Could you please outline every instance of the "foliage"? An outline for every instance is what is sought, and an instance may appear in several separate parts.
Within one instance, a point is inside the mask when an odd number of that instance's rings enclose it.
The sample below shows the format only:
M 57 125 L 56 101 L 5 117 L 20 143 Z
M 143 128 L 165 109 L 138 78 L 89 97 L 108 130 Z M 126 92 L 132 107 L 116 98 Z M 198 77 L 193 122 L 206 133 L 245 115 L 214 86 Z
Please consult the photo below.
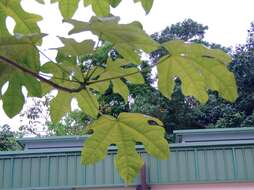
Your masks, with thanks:
M 87 131 L 87 125 L 88 125 L 92 122 L 92 118 L 87 116 L 84 112 L 77 110 L 76 110 L 69 113 L 60 121 L 56 123 L 51 122 L 47 123 L 48 131 L 49 131 L 49 135 L 63 136 L 66 135 L 84 135 Z
M 135 176 L 139 171 L 140 167 L 143 165 L 143 161 L 140 156 L 135 149 L 136 142 L 142 142 L 145 148 L 148 153 L 161 159 L 167 159 L 169 151 L 168 147 L 167 142 L 164 138 L 164 131 L 162 127 L 163 124 L 158 119 L 148 116 L 144 116 L 143 114 L 125 113 L 124 112 L 119 115 L 117 119 L 111 116 L 103 115 L 88 128 L 94 129 L 94 135 L 86 141 L 85 145 L 82 152 L 82 162 L 86 164 L 92 164 L 100 160 L 104 159 L 107 153 L 108 146 L 115 143 L 118 148 L 118 153 L 116 159 L 116 165 L 118 169 L 121 176 L 123 176 L 124 180 L 129 183 Z
M 153 38 L 154 39 L 160 43 L 163 43 L 172 40 L 181 40 L 185 41 L 202 40 L 206 31 L 207 29 L 208 31 L 208 26 L 203 26 L 205 25 L 200 24 L 195 21 L 191 19 L 187 19 L 182 22 L 179 22 L 175 24 L 173 24 L 169 27 L 166 27 L 162 32 L 153 34 L 152 36 Z
M 226 69 L 230 61 L 229 56 L 222 51 L 209 49 L 199 44 L 188 44 L 178 40 L 160 44 L 147 35 L 138 21 L 127 24 L 119 24 L 119 17 L 110 16 L 110 6 L 116 7 L 121 1 L 105 0 L 84 0 L 85 6 L 91 6 L 97 16 L 93 16 L 88 23 L 71 19 L 78 7 L 79 0 L 72 1 L 68 4 L 63 0 L 51 0 L 51 4 L 57 2 L 65 22 L 73 25 L 73 29 L 69 32 L 70 35 L 82 32 L 89 31 L 98 37 L 98 42 L 84 38 L 79 43 L 69 36 L 66 38 L 58 37 L 63 43 L 63 47 L 54 48 L 58 53 L 55 61 L 50 61 L 44 65 L 40 64 L 39 54 L 46 55 L 38 49 L 45 34 L 41 34 L 37 22 L 41 20 L 40 16 L 26 12 L 20 4 L 20 0 L 0 1 L 0 88 L 8 82 L 8 88 L 1 96 L 4 111 L 9 117 L 13 117 L 21 111 L 26 98 L 22 91 L 22 86 L 26 88 L 28 97 L 40 97 L 56 89 L 58 94 L 50 100 L 50 110 L 51 120 L 55 123 L 71 111 L 71 103 L 76 99 L 82 111 L 95 120 L 93 127 L 94 133 L 86 142 L 82 154 L 82 159 L 87 165 L 103 158 L 108 146 L 115 143 L 118 149 L 118 153 L 116 157 L 116 164 L 123 179 L 130 182 L 144 163 L 135 151 L 135 142 L 142 142 L 147 152 L 162 159 L 166 159 L 168 155 L 168 146 L 164 137 L 164 129 L 160 126 L 164 125 L 158 119 L 138 113 L 121 113 L 117 116 L 113 117 L 102 113 L 98 98 L 104 94 L 107 89 L 112 88 L 112 92 L 121 96 L 127 105 L 129 95 L 128 84 L 140 84 L 144 82 L 140 72 L 141 54 L 152 52 L 161 48 L 166 49 L 167 56 L 150 65 L 149 70 L 157 66 L 159 81 L 159 91 L 169 99 L 173 92 L 174 79 L 181 78 L 184 95 L 193 96 L 203 103 L 207 100 L 207 89 L 217 90 L 227 100 L 234 101 L 237 97 L 235 82 L 232 73 Z M 109 57 L 102 63 L 87 59 L 100 51 L 102 41 L 109 44 L 108 49 L 110 53 L 116 51 L 117 57 Z M 8 31 L 5 20 L 8 16 L 12 17 L 16 22 L 13 35 Z M 152 6 L 154 0 L 134 0 L 134 2 L 140 2 L 148 14 Z M 36 1 L 43 4 L 42 0 Z
M 10 126 L 6 125 L 4 125 L 0 127 L 0 151 L 11 151 L 15 150 L 20 149 L 20 147 L 17 143 L 15 139 L 15 138 L 17 135 L 15 132 L 11 131 Z
M 52 96 L 44 96 L 43 98 L 39 98 L 33 97 L 27 98 L 27 102 L 30 102 L 25 104 L 22 110 L 19 115 L 20 119 L 20 123 L 19 132 L 21 136 L 36 136 L 47 135 L 48 133 L 46 126 L 46 125 L 49 121 L 49 104 L 51 97 Z

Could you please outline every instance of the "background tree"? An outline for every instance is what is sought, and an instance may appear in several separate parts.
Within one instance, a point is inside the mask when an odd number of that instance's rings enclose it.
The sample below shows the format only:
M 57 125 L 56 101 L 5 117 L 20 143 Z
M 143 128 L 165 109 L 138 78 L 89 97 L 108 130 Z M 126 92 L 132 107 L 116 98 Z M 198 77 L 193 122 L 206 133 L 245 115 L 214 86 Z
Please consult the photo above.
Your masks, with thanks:
M 88 116 L 83 112 L 79 110 L 75 110 L 67 114 L 62 120 L 57 123 L 53 123 L 51 122 L 47 123 L 48 131 L 49 135 L 63 136 L 66 135 L 83 135 L 87 133 L 88 132 L 86 128 L 86 126 L 90 124 L 93 120 L 92 118 Z
M 0 127 L 0 151 L 12 151 L 17 150 L 21 148 L 16 141 L 16 139 L 14 138 L 18 137 L 18 134 L 12 131 L 11 130 L 9 125 L 4 125 Z

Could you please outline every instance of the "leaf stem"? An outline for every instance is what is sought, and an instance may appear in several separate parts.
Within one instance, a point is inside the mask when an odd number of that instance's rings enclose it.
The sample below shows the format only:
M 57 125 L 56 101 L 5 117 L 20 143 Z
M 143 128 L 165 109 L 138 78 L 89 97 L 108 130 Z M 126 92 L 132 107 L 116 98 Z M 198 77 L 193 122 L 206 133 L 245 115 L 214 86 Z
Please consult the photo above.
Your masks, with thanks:
M 121 75 L 113 77 L 103 79 L 99 80 L 89 81 L 86 83 L 88 85 L 98 83 L 107 81 L 117 79 L 122 78 L 136 74 L 142 72 L 139 70 L 137 71 L 123 75 Z M 162 62 L 161 61 L 159 62 L 158 62 L 150 66 L 143 70 L 143 72 L 149 71 L 149 70 L 158 65 Z M 169 57 L 171 55 L 168 55 L 163 58 L 160 60 L 163 60 Z
M 72 74 L 68 72 L 70 71 L 68 71 L 62 67 L 56 62 L 54 61 L 50 58 L 42 51 L 35 45 L 32 46 L 42 55 L 51 62 L 55 63 L 58 68 L 61 69 L 61 70 L 69 75 L 70 75 Z M 75 79 L 75 81 L 81 83 L 81 81 L 80 81 L 74 76 L 73 75 L 73 79 Z
M 92 66 L 92 62 L 89 66 L 88 70 L 85 77 L 85 81 L 89 80 L 89 78 L 93 75 L 90 75 L 91 68 Z M 99 46 L 101 39 L 101 34 L 100 32 L 98 39 L 95 49 L 96 50 Z

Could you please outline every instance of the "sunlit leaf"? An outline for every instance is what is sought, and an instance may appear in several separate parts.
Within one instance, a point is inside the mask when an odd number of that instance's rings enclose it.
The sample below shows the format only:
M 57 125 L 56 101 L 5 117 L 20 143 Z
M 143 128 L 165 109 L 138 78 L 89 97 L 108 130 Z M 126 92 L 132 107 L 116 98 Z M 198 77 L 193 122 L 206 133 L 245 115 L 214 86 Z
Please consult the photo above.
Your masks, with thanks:
M 136 142 L 142 142 L 144 146 L 146 151 L 150 154 L 160 159 L 167 159 L 169 154 L 169 149 L 167 141 L 164 138 L 164 134 L 165 132 L 163 127 L 160 127 L 163 125 L 158 119 L 148 116 L 142 114 L 132 113 L 121 113 L 117 119 L 111 116 L 105 115 L 102 116 L 96 121 L 90 127 L 94 132 L 92 136 L 86 141 L 84 147 L 82 151 L 82 162 L 85 164 L 93 164 L 98 161 L 104 159 L 107 154 L 108 146 L 115 143 L 118 149 L 116 159 L 116 165 L 122 178 L 129 184 L 138 173 L 143 164 L 143 161 L 137 153 L 135 147 Z M 152 120 L 154 124 L 149 124 Z
M 134 2 L 141 2 L 141 3 L 143 7 L 146 12 L 147 15 L 150 11 L 153 5 L 153 0 L 134 0 Z
M 58 48 L 59 52 L 67 56 L 78 56 L 85 55 L 91 53 L 92 53 L 94 45 L 94 41 L 90 40 L 85 40 L 82 42 L 77 42 L 73 39 L 71 39 L 60 37 L 60 39 L 64 45 L 64 47 Z
M 80 0 L 51 0 L 51 4 L 52 3 L 58 2 L 59 4 L 59 8 L 62 15 L 65 19 L 69 19 L 72 18 L 78 7 L 79 1 Z
M 182 41 L 171 41 L 164 44 L 164 46 L 169 52 L 170 56 L 162 58 L 157 68 L 159 77 L 158 86 L 163 95 L 167 97 L 170 97 L 173 91 L 175 77 L 179 77 L 182 82 L 182 88 L 184 95 L 188 96 L 192 96 L 196 97 L 199 101 L 203 103 L 208 100 L 208 95 L 207 93 L 208 89 L 217 90 L 221 96 L 230 101 L 234 101 L 237 97 L 237 89 L 235 79 L 233 74 L 227 69 L 226 65 L 231 61 L 230 57 L 226 54 L 219 50 L 212 50 L 207 48 L 202 45 L 198 44 L 187 44 Z
M 91 5 L 94 12 L 97 16 L 108 16 L 110 12 L 110 0 L 84 0 L 84 5 L 87 6 Z
M 73 20 L 65 20 L 75 27 L 68 33 L 72 34 L 85 31 L 91 31 L 102 39 L 111 42 L 120 54 L 126 59 L 136 64 L 140 64 L 140 59 L 138 50 L 142 50 L 148 53 L 158 48 L 158 44 L 154 41 L 146 34 L 142 28 L 140 23 L 134 22 L 130 24 L 118 24 L 116 20 L 100 19 L 93 17 L 89 23 Z
M 113 92 L 121 95 L 127 104 L 129 92 L 127 85 L 118 77 L 124 78 L 128 81 L 133 84 L 141 84 L 145 83 L 143 77 L 139 71 L 136 67 L 129 68 L 125 68 L 121 67 L 123 66 L 127 63 L 126 60 L 118 59 L 114 61 L 110 60 L 107 61 L 107 65 L 105 69 L 101 68 L 98 69 L 96 73 L 94 73 L 94 77 L 98 75 L 100 77 L 96 80 L 99 81 L 103 81 L 101 82 L 95 83 L 89 86 L 92 88 L 102 93 L 104 93 L 106 89 L 107 89 L 109 85 L 109 81 L 111 81 L 113 85 Z

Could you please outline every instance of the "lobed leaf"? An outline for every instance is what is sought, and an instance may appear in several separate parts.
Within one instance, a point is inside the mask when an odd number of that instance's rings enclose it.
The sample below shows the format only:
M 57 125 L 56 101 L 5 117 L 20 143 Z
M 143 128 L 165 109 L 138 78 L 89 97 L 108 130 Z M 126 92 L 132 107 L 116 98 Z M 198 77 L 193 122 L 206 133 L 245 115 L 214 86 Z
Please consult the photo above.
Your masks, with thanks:
M 77 42 L 73 39 L 70 39 L 61 37 L 59 38 L 64 45 L 64 47 L 62 47 L 58 48 L 59 52 L 65 55 L 66 56 L 78 56 L 85 55 L 89 54 L 93 52 L 93 48 L 95 44 L 93 40 L 85 40 L 82 42 Z
M 20 4 L 20 0 L 13 0 L 6 2 L 4 1 L 0 1 L 0 11 L 2 15 L 5 15 L 5 17 L 9 16 L 13 18 L 15 20 L 16 24 L 14 30 L 15 33 L 27 34 L 36 33 L 40 33 L 40 29 L 38 25 L 37 24 L 38 21 L 42 20 L 42 18 L 41 16 L 24 11 Z
M 112 43 L 117 50 L 124 58 L 133 63 L 138 64 L 140 63 L 140 59 L 139 55 L 138 50 L 142 50 L 148 53 L 158 48 L 158 44 L 149 37 L 144 31 L 140 23 L 135 22 L 128 24 L 118 24 L 114 17 L 111 19 L 102 19 L 93 17 L 90 22 L 83 22 L 75 20 L 64 20 L 75 27 L 68 33 L 71 34 L 82 32 L 85 31 L 90 31 L 104 40 Z
M 76 11 L 78 7 L 79 1 L 80 0 L 51 0 L 51 4 L 52 3 L 58 2 L 59 4 L 59 8 L 61 13 L 64 18 L 64 19 L 68 19 L 72 18 Z
M 141 2 L 142 6 L 144 9 L 147 15 L 149 13 L 153 5 L 153 0 L 134 0 L 135 4 L 137 2 Z
M 103 94 L 106 90 L 110 84 L 109 81 L 111 81 L 113 85 L 113 92 L 121 95 L 126 103 L 127 103 L 129 94 L 129 91 L 127 85 L 119 78 L 124 78 L 128 81 L 133 84 L 143 84 L 144 80 L 142 75 L 136 67 L 126 68 L 121 67 L 124 66 L 128 63 L 130 63 L 122 59 L 118 59 L 114 61 L 108 59 L 105 70 L 104 68 L 99 68 L 95 74 L 94 72 L 94 77 L 98 77 L 97 81 L 102 81 L 97 83 L 95 83 L 88 86 L 98 91 Z
M 105 16 L 109 16 L 110 12 L 110 0 L 84 0 L 84 5 L 87 6 L 91 5 L 94 12 L 97 16 L 101 16 L 101 17 Z
M 10 82 L 7 90 L 3 96 L 3 107 L 6 114 L 10 117 L 14 116 L 20 112 L 23 106 L 24 102 L 24 96 L 22 92 L 22 86 L 25 86 L 28 91 L 28 96 L 35 96 L 39 97 L 42 95 L 41 86 L 40 82 L 34 78 L 18 70 L 14 67 L 10 65 L 5 63 L 4 61 L 0 61 L 0 90 L 6 82 Z M 0 37 L 0 55 L 13 61 L 35 72 L 39 71 L 40 64 L 39 55 L 37 51 L 33 46 L 45 35 L 42 34 L 35 34 L 31 35 L 22 35 L 14 36 Z
M 173 91 L 175 77 L 179 77 L 181 79 L 183 92 L 186 96 L 193 96 L 197 98 L 200 102 L 204 103 L 208 100 L 207 89 L 217 90 L 221 96 L 230 101 L 234 101 L 237 97 L 237 89 L 235 79 L 233 74 L 228 70 L 226 65 L 230 63 L 231 59 L 227 54 L 219 50 L 212 50 L 207 48 L 202 45 L 198 44 L 187 44 L 179 40 L 174 41 L 170 41 L 162 45 L 169 51 L 170 56 L 165 57 L 161 59 L 157 67 L 159 79 L 158 84 L 159 89 L 164 96 L 170 97 Z
M 104 159 L 107 154 L 108 146 L 112 144 L 116 144 L 118 150 L 116 158 L 116 165 L 121 177 L 129 184 L 138 173 L 144 162 L 141 158 L 137 153 L 135 149 L 136 142 L 140 142 L 143 143 L 146 150 L 149 153 L 154 156 L 161 159 L 167 159 L 169 154 L 168 142 L 164 138 L 164 134 L 165 132 L 161 122 L 157 119 L 152 117 L 141 114 L 133 113 L 122 113 L 116 118 L 106 115 L 102 116 L 92 124 L 92 125 L 88 127 L 94 131 L 93 135 L 85 142 L 84 147 L 82 151 L 82 163 L 87 164 L 93 164 L 98 161 Z M 153 125 L 148 123 L 153 120 Z

